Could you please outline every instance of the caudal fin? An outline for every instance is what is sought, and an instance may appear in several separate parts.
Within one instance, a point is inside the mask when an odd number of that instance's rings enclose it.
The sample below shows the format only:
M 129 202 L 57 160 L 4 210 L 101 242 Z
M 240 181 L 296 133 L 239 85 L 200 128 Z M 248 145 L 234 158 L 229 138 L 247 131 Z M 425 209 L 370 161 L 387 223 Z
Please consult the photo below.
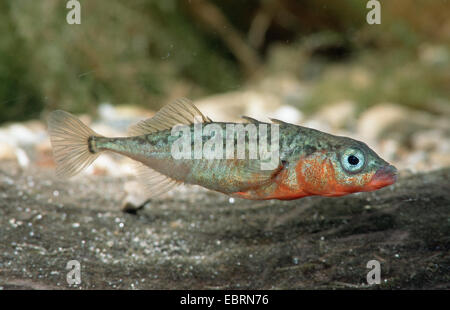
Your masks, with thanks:
M 48 128 L 52 146 L 54 158 L 57 164 L 56 170 L 56 174 L 61 177 L 70 177 L 76 175 L 91 164 L 98 157 L 99 153 L 94 151 L 90 144 L 92 136 L 100 136 L 83 123 L 77 118 L 71 114 L 61 110 L 58 110 L 51 113 L 48 122 Z

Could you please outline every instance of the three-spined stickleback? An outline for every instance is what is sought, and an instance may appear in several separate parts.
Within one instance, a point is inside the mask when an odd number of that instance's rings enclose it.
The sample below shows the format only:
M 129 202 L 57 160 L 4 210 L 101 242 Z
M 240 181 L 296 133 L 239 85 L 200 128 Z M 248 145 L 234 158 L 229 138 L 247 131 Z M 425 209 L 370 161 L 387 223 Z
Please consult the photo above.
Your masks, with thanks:
M 250 199 L 271 199 L 290 200 L 312 195 L 329 196 L 340 196 L 356 192 L 371 191 L 393 184 L 396 180 L 397 169 L 382 159 L 364 143 L 347 137 L 337 136 L 274 119 L 271 123 L 261 122 L 245 116 L 249 125 L 256 126 L 257 130 L 244 130 L 239 140 L 239 134 L 230 136 L 228 129 L 239 124 L 233 123 L 214 122 L 202 114 L 189 100 L 178 100 L 164 107 L 150 119 L 142 121 L 131 128 L 129 137 L 107 138 L 96 133 L 71 114 L 59 110 L 51 113 L 48 124 L 58 175 L 65 177 L 76 175 L 89 165 L 103 152 L 115 152 L 131 158 L 141 163 L 141 179 L 149 188 L 149 197 L 166 192 L 181 183 L 196 184 L 235 197 Z M 262 134 L 272 147 L 276 142 L 276 152 L 272 152 L 270 159 L 274 165 L 262 169 L 267 158 L 249 156 L 253 150 L 250 141 L 261 141 Z M 208 143 L 208 139 L 213 140 L 215 157 L 197 156 Z M 209 130 L 210 136 L 198 136 L 197 129 L 199 125 L 203 126 L 203 134 L 209 124 L 214 130 Z M 186 144 L 188 155 L 180 158 L 174 155 L 174 149 L 181 150 Z M 184 138 L 174 134 L 174 129 L 184 126 Z M 259 128 L 265 128 L 270 132 L 265 134 Z M 238 157 L 240 144 L 245 143 Z M 231 153 L 225 146 L 232 146 Z M 217 148 L 222 145 L 223 151 Z M 276 130 L 270 131 L 274 125 Z

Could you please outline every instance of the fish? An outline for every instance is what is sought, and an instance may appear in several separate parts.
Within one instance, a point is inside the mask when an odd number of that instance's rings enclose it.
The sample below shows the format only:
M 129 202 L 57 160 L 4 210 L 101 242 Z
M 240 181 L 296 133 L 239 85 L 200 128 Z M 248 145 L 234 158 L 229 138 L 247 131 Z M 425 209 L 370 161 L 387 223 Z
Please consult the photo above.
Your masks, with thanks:
M 246 123 L 215 122 L 203 114 L 189 99 L 179 99 L 165 106 L 151 118 L 141 121 L 130 128 L 128 137 L 105 137 L 95 132 L 73 115 L 61 110 L 51 111 L 48 121 L 48 128 L 58 177 L 74 177 L 91 164 L 104 152 L 112 152 L 129 157 L 138 163 L 138 175 L 141 182 L 147 189 L 148 198 L 165 193 L 181 184 L 193 184 L 234 197 L 255 200 L 266 200 L 270 199 L 291 200 L 309 196 L 338 197 L 353 193 L 372 191 L 394 184 L 397 179 L 397 169 L 380 157 L 365 143 L 348 137 L 334 135 L 310 128 L 289 123 L 276 119 L 270 119 L 270 123 L 244 116 Z M 262 164 L 267 158 L 236 157 L 238 139 L 233 137 L 231 156 L 210 158 L 191 156 L 195 147 L 196 126 L 213 125 L 222 138 L 227 135 L 226 130 L 232 125 L 252 124 L 261 128 L 276 128 L 265 137 L 277 146 L 277 156 L 272 158 L 274 165 L 270 169 L 262 168 Z M 179 158 L 173 155 L 174 145 L 180 142 L 180 136 L 174 135 L 174 129 L 184 126 L 187 137 L 186 143 L 191 149 L 186 151 L 187 156 Z M 250 130 L 245 130 L 245 141 L 250 141 L 252 137 Z M 245 154 L 250 153 L 249 142 L 245 146 Z M 209 137 L 201 137 L 203 143 Z

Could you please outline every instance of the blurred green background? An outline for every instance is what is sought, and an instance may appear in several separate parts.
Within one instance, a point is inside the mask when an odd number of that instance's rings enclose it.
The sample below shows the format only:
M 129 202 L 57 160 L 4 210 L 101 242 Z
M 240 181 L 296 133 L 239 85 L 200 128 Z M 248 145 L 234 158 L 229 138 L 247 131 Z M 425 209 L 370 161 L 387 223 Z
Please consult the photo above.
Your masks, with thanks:
M 409 0 L 381 1 L 381 25 L 368 25 L 366 21 L 366 0 L 327 1 L 323 0 L 109 0 L 81 0 L 81 25 L 69 25 L 66 21 L 66 0 L 1 0 L 0 8 L 0 123 L 41 117 L 47 111 L 60 108 L 73 112 L 95 113 L 97 105 L 103 102 L 115 104 L 137 104 L 155 110 L 172 98 L 184 96 L 194 99 L 211 94 L 237 90 L 277 72 L 288 72 L 311 88 L 307 96 L 295 104 L 305 112 L 317 110 L 320 106 L 339 99 L 351 99 L 358 103 L 361 110 L 382 101 L 389 101 L 438 114 L 444 105 L 448 105 L 450 96 L 450 55 L 449 51 L 450 25 L 450 0 Z

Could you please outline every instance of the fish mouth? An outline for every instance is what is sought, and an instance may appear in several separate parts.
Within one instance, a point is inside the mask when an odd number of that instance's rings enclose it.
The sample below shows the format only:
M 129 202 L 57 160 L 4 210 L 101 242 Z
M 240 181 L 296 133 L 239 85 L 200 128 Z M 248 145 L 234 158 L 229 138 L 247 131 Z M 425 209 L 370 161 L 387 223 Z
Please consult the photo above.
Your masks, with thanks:
M 371 190 L 379 189 L 380 188 L 393 184 L 397 181 L 397 170 L 394 166 L 390 165 L 388 165 L 379 169 L 373 176 L 370 182 L 369 183 Z

